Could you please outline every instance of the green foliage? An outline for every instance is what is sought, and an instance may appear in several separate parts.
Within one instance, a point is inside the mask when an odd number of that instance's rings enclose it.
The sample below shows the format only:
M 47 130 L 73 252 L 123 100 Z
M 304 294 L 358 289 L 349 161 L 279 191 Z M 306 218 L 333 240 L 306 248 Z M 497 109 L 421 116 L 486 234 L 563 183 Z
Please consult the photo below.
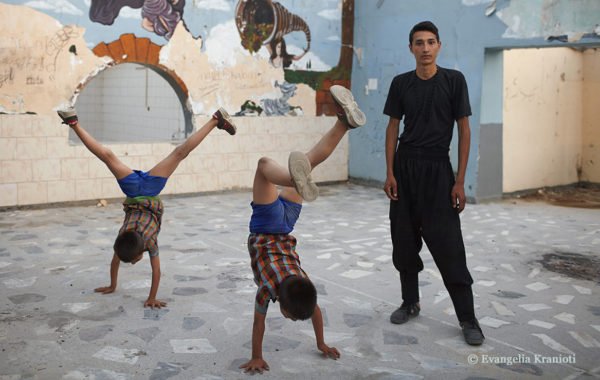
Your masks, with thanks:
M 308 85 L 316 91 L 321 89 L 323 86 L 323 82 L 327 80 L 350 80 L 350 74 L 348 70 L 337 66 L 326 72 L 320 72 L 304 70 L 293 70 L 285 69 L 284 72 L 286 81 L 290 83 L 303 83 Z

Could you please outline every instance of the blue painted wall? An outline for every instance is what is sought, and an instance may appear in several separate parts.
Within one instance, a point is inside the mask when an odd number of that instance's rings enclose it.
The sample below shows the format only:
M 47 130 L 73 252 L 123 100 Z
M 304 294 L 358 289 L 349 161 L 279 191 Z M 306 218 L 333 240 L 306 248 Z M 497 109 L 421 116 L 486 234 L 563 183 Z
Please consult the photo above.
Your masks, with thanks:
M 349 175 L 354 178 L 381 182 L 385 181 L 385 134 L 388 118 L 382 112 L 391 81 L 395 75 L 415 69 L 414 58 L 408 48 L 408 34 L 413 25 L 424 20 L 429 20 L 438 25 L 442 46 L 437 65 L 462 71 L 467 80 L 473 114 L 470 120 L 472 133 L 471 148 L 465 186 L 467 196 L 477 199 L 477 185 L 480 122 L 482 113 L 482 90 L 483 86 L 486 48 L 531 47 L 578 45 L 600 46 L 600 0 L 557 0 L 497 0 L 493 15 L 486 16 L 486 11 L 492 0 L 421 0 L 417 2 L 404 0 L 360 0 L 356 3 L 355 14 L 354 48 L 356 52 L 352 76 L 352 90 L 368 118 L 368 126 L 350 134 L 350 148 Z M 486 107 L 493 107 L 483 113 L 497 119 L 498 105 L 494 101 L 486 102 Z M 457 138 L 455 134 L 451 148 L 451 159 L 456 169 Z M 365 89 L 370 78 L 378 80 L 377 90 L 369 90 L 367 95 Z M 568 38 L 570 42 L 550 41 L 549 36 Z M 487 69 L 501 71 L 501 65 Z

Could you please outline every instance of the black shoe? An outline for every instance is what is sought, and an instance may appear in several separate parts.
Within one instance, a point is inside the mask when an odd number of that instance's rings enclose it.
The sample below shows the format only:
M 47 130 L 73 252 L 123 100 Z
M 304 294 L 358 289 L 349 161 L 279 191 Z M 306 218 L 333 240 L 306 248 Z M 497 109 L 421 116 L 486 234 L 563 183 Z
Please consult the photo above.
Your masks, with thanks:
M 400 308 L 396 310 L 391 314 L 390 319 L 391 323 L 398 324 L 403 324 L 407 322 L 411 318 L 418 316 L 420 311 L 420 307 L 418 303 L 408 304 L 403 303 Z
M 467 344 L 475 346 L 479 346 L 484 342 L 485 338 L 479 325 L 477 320 L 472 320 L 470 321 L 465 321 L 460 323 L 465 340 Z

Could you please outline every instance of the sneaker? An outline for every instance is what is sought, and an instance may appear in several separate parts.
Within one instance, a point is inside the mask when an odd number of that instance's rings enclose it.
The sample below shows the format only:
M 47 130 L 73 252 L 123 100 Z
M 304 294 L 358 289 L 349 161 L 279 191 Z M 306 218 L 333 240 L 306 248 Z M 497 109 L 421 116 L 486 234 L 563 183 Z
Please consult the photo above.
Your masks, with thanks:
M 217 123 L 217 128 L 224 130 L 231 135 L 236 135 L 236 127 L 232 119 L 227 112 L 223 108 L 219 108 L 212 116 L 213 119 L 217 120 L 218 124 Z
M 337 115 L 340 120 L 348 125 L 352 129 L 362 126 L 366 123 L 366 116 L 360 109 L 355 101 L 351 91 L 340 85 L 335 85 L 330 88 L 331 94 L 338 107 Z
M 477 346 L 481 345 L 484 341 L 485 338 L 479 325 L 477 320 L 468 321 L 462 322 L 460 324 L 466 343 L 470 345 Z
M 400 307 L 391 314 L 390 319 L 391 323 L 398 324 L 403 324 L 407 322 L 411 318 L 418 316 L 420 311 L 420 307 L 418 303 L 409 304 L 403 303 Z
M 70 126 L 75 124 L 78 122 L 78 118 L 75 109 L 71 107 L 66 110 L 58 111 L 57 112 L 63 121 L 62 125 L 63 124 L 65 124 Z
M 311 164 L 307 157 L 303 152 L 291 152 L 288 161 L 288 166 L 291 177 L 297 192 L 302 196 L 305 201 L 309 202 L 313 201 L 318 197 L 319 191 L 317 185 L 313 182 L 310 174 L 311 172 Z

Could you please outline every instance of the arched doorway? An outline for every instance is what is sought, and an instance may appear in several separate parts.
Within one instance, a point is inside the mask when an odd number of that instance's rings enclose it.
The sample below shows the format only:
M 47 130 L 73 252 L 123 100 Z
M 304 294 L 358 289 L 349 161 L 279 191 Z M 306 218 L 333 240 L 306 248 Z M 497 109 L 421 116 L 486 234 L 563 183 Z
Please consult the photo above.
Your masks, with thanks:
M 185 84 L 176 74 L 159 63 L 160 46 L 153 43 L 147 38 L 138 38 L 131 34 L 123 34 L 119 39 L 109 43 L 100 43 L 93 50 L 98 57 L 110 56 L 115 64 L 97 75 L 80 90 L 76 105 L 82 124 L 101 141 L 114 142 L 132 142 L 178 140 L 186 137 L 193 129 L 191 110 L 187 109 L 188 90 Z

